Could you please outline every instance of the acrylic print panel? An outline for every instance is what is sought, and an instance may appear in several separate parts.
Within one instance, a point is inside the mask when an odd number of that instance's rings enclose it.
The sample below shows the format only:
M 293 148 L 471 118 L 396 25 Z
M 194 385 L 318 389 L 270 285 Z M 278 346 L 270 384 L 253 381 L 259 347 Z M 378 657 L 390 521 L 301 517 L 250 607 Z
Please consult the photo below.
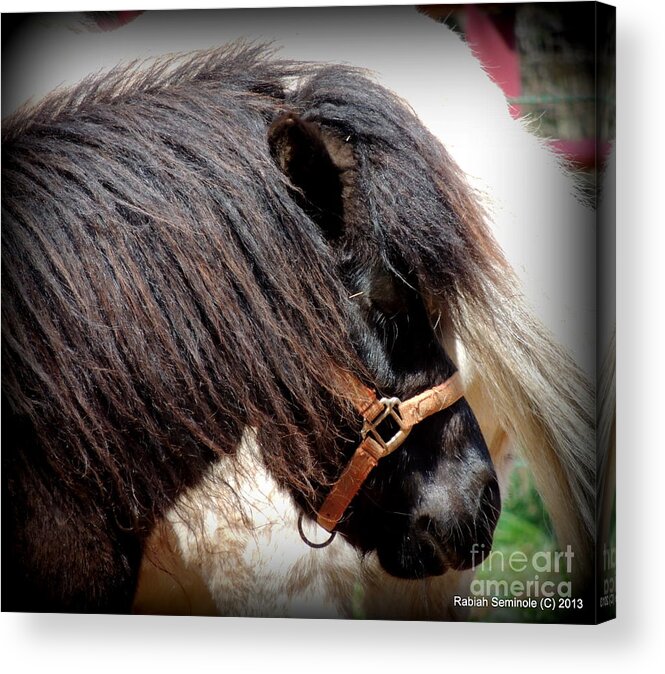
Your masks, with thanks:
M 596 355 L 595 179 L 613 140 L 611 21 L 608 13 L 602 138 L 596 139 L 594 6 L 459 6 L 455 9 L 398 7 L 18 15 L 10 18 L 3 78 L 3 409 L 5 413 L 3 489 L 10 524 L 3 528 L 4 610 L 588 623 L 613 614 L 613 315 L 609 304 L 603 313 L 604 405 L 599 430 L 605 451 L 596 456 L 594 398 Z M 343 491 L 332 539 L 316 520 Z M 444 386 L 458 371 L 464 397 L 443 402 Z M 399 429 L 409 409 L 426 409 L 407 432 Z M 393 397 L 394 415 L 380 423 L 373 418 Z M 594 549 L 596 527 L 602 529 L 603 554 Z M 361 432 L 375 421 L 378 436 Z

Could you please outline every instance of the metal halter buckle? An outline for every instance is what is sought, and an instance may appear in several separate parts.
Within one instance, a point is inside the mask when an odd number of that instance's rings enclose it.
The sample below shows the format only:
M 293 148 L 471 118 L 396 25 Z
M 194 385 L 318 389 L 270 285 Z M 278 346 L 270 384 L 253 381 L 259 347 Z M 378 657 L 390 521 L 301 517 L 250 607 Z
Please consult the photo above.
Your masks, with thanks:
M 407 426 L 399 413 L 399 406 L 401 402 L 399 398 L 394 397 L 390 398 L 383 398 L 379 401 L 384 407 L 383 411 L 372 421 L 365 420 L 361 431 L 361 435 L 364 441 L 369 436 L 380 447 L 380 455 L 374 458 L 380 458 L 393 452 L 401 446 L 411 431 L 412 426 Z M 396 423 L 399 428 L 389 440 L 384 440 L 378 430 L 379 425 L 385 421 L 389 417 Z

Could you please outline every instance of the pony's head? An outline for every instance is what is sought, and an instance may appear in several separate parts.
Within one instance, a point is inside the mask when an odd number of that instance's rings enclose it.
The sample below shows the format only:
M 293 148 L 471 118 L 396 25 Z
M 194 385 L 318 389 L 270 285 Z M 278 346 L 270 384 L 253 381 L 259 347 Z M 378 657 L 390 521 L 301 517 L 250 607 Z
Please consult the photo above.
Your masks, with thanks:
M 483 218 L 453 162 L 407 108 L 386 91 L 351 69 L 275 61 L 262 47 L 235 47 L 157 63 L 138 72 L 123 67 L 52 96 L 3 124 L 3 394 L 18 441 L 7 462 L 17 567 L 38 598 L 48 592 L 60 606 L 80 586 L 81 605 L 112 592 L 91 590 L 107 581 L 131 586 L 132 570 L 121 554 L 138 556 L 144 537 L 187 488 L 199 484 L 218 455 L 235 453 L 247 428 L 255 429 L 264 466 L 307 515 L 314 517 L 357 447 L 362 423 L 343 384 L 349 372 L 383 396 L 407 399 L 447 380 L 456 370 L 438 335 L 443 324 L 463 331 L 465 307 L 486 305 L 492 258 L 477 230 Z M 463 398 L 417 424 L 401 447 L 377 465 L 338 524 L 339 531 L 364 552 L 376 550 L 385 569 L 400 577 L 422 577 L 471 566 L 473 548 L 487 551 L 500 508 L 495 470 L 473 413 Z M 53 559 L 54 574 L 41 576 L 31 559 Z M 106 573 L 106 558 L 120 551 L 115 575 Z M 21 451 L 27 432 L 30 428 L 30 451 Z
M 419 170 L 413 164 L 413 150 L 400 157 L 389 150 L 382 152 L 376 139 L 359 139 L 347 113 L 363 114 L 349 104 L 345 121 L 336 128 L 317 122 L 317 113 L 283 113 L 271 124 L 268 136 L 273 157 L 290 181 L 294 198 L 319 228 L 330 250 L 335 270 L 345 289 L 351 342 L 364 368 L 363 379 L 381 394 L 405 400 L 449 379 L 456 369 L 436 331 L 442 318 L 443 305 L 426 294 L 417 268 L 391 228 L 416 201 L 430 214 L 432 229 L 443 239 L 435 248 L 450 256 L 436 266 L 448 279 L 447 296 L 455 294 L 456 266 L 462 276 L 466 271 L 463 258 L 449 259 L 463 250 L 463 241 L 452 228 L 441 228 L 440 221 L 453 221 L 458 217 L 432 182 L 429 193 L 422 191 L 423 181 L 401 183 L 402 193 L 394 192 L 382 174 L 396 171 L 390 162 L 400 162 L 399 171 Z M 496 474 L 484 440 L 469 403 L 463 398 L 417 424 L 397 451 L 380 460 L 336 527 L 362 550 L 376 550 L 384 568 L 397 577 L 415 578 L 441 574 L 450 569 L 467 569 L 482 558 L 471 550 L 489 551 L 500 508 L 500 497 Z M 356 429 L 347 429 L 342 453 L 348 457 L 358 443 Z M 393 222 L 382 220 L 381 211 L 393 207 Z M 386 200 L 382 209 L 375 209 L 375 200 Z

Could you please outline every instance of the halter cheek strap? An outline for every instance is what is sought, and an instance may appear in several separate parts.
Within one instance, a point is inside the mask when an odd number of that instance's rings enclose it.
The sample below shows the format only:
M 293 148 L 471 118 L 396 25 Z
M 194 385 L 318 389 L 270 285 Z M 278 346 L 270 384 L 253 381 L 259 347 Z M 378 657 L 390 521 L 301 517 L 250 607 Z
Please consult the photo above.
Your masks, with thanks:
M 402 402 L 397 398 L 378 398 L 373 390 L 365 386 L 354 377 L 348 380 L 351 400 L 365 421 L 361 433 L 362 441 L 337 482 L 333 485 L 318 514 L 317 521 L 319 525 L 328 531 L 332 532 L 369 474 L 381 459 L 395 451 L 403 443 L 414 426 L 433 414 L 451 406 L 463 396 L 463 387 L 460 375 L 456 373 L 442 384 Z M 393 436 L 386 440 L 379 431 L 379 426 L 389 419 L 393 421 Z

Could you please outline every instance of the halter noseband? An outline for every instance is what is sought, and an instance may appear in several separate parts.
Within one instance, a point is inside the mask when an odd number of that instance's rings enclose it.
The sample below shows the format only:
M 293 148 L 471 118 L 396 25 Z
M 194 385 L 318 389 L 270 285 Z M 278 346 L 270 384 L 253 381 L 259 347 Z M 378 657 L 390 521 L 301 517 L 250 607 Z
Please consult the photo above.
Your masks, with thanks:
M 414 426 L 433 414 L 448 408 L 463 397 L 463 386 L 459 373 L 455 373 L 443 383 L 402 402 L 397 398 L 378 398 L 375 392 L 361 383 L 357 378 L 349 376 L 345 382 L 350 392 L 350 399 L 364 421 L 361 433 L 362 440 L 342 474 L 330 491 L 319 511 L 317 521 L 321 527 L 332 533 L 331 537 L 323 543 L 314 544 L 303 534 L 301 514 L 298 523 L 299 532 L 304 542 L 313 547 L 324 547 L 333 541 L 335 534 L 334 529 L 369 474 L 382 458 L 389 455 L 401 446 Z M 390 419 L 397 429 L 387 441 L 378 430 L 380 425 Z

